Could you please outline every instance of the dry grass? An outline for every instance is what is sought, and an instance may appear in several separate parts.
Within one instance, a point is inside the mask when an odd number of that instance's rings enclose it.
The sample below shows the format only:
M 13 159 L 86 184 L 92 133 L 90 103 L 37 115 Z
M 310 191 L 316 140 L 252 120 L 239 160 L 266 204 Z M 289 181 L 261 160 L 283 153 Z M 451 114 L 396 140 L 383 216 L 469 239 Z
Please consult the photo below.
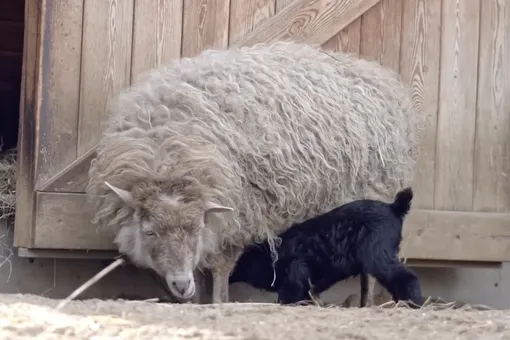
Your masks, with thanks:
M 5 219 L 5 220 L 0 219 L 0 268 L 6 266 L 7 268 L 6 270 L 2 269 L 2 272 L 7 274 L 5 275 L 0 275 L 0 277 L 5 278 L 5 283 L 8 283 L 11 277 L 13 267 L 12 264 L 11 259 L 14 255 L 13 251 L 9 245 L 9 234 L 11 231 L 13 224 L 9 221 Z
M 490 307 L 485 305 L 472 305 L 459 301 L 446 301 L 439 297 L 426 296 L 422 296 L 423 301 L 424 301 L 422 306 L 417 305 L 410 301 L 393 301 L 388 292 L 384 290 L 379 294 L 374 296 L 374 303 L 373 307 L 386 309 L 397 308 L 402 308 L 426 310 L 475 310 L 479 311 L 494 310 Z M 359 305 L 360 298 L 358 294 L 351 294 L 340 304 L 324 304 L 318 296 L 313 296 L 310 289 L 309 294 L 310 300 L 301 301 L 290 305 L 295 306 L 305 306 L 310 305 L 325 308 L 357 308 Z
M 16 149 L 11 149 L 0 154 L 0 218 L 11 218 L 15 215 L 16 192 Z
M 0 267 L 7 266 L 9 267 L 6 279 L 8 283 L 12 270 L 12 265 L 10 259 L 13 255 L 13 252 L 7 243 L 8 236 L 11 231 L 12 223 L 10 223 L 15 214 L 16 196 L 16 149 L 12 149 L 5 152 L 0 153 L 0 221 L 4 221 L 6 223 L 0 223 L 1 228 L 0 229 Z M 0 143 L 0 151 L 2 151 L 2 146 Z

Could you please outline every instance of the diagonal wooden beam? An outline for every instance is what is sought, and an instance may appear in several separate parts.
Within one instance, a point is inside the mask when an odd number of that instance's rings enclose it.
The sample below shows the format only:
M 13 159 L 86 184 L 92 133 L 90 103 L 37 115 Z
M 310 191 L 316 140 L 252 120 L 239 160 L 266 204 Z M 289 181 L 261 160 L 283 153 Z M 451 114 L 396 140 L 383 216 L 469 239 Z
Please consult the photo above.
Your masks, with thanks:
M 314 44 L 323 44 L 340 31 L 376 4 L 381 0 L 296 0 L 285 8 L 280 12 L 256 27 L 253 31 L 229 46 L 234 47 L 251 46 L 258 43 L 280 40 L 291 40 Z
M 39 191 L 60 192 L 73 192 L 77 193 L 84 192 L 88 181 L 88 173 L 92 159 L 96 156 L 96 146 L 74 161 L 35 190 Z

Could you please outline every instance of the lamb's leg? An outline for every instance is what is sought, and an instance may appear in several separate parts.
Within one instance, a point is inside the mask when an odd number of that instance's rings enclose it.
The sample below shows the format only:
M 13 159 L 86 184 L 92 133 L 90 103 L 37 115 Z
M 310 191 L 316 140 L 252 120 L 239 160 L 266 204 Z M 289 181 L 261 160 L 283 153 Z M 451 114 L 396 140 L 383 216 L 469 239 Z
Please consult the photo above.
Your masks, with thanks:
M 419 280 L 417 276 L 411 269 L 407 267 L 399 261 L 398 264 L 392 272 L 392 275 L 389 282 L 389 292 L 391 293 L 395 300 L 409 300 L 420 307 L 423 304 L 422 297 L 423 299 L 420 285 Z
M 374 292 L 376 279 L 372 276 L 364 273 L 360 275 L 360 287 L 361 285 L 360 307 L 366 307 L 373 306 L 374 302 Z
M 216 258 L 213 266 L 211 271 L 213 280 L 212 303 L 225 303 L 229 301 L 229 278 L 230 274 L 234 268 L 238 259 L 241 255 L 244 249 L 236 247 L 232 249 L 227 253 L 225 252 L 221 254 Z
M 310 276 L 308 265 L 303 261 L 295 260 L 290 263 L 288 275 L 284 280 L 283 284 L 278 291 L 278 301 L 283 304 L 290 304 L 311 299 L 310 298 L 309 292 L 310 290 L 310 286 L 309 282 Z M 312 290 L 312 294 L 315 298 L 315 294 Z M 284 272 L 286 271 L 280 270 L 277 272 Z
M 367 274 L 363 273 L 360 276 L 360 299 L 360 303 L 359 307 L 362 308 L 362 307 L 366 307 L 367 303 L 368 287 L 369 283 L 368 281 L 369 279 Z
M 376 280 L 373 276 L 369 275 L 367 276 L 368 280 L 367 291 L 365 305 L 367 307 L 373 306 L 374 304 L 374 295 Z
M 403 300 L 404 301 L 410 301 L 419 306 L 423 304 L 420 284 L 417 276 L 413 271 L 408 268 L 396 258 L 390 259 L 381 255 L 379 259 L 379 263 L 373 263 L 370 268 L 366 268 L 391 295 L 395 301 Z

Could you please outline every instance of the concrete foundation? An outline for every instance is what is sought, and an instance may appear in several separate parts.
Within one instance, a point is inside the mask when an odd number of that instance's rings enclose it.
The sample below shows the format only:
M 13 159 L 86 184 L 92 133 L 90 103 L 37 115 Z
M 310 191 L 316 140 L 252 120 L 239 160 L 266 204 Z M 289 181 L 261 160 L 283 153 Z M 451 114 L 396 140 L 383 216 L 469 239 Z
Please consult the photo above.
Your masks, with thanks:
M 13 231 L 5 220 L 0 222 L 0 289 L 0 293 L 31 293 L 53 298 L 63 298 L 104 267 L 103 261 L 93 260 L 74 260 L 39 258 L 35 259 L 31 262 L 28 258 L 21 258 L 9 252 L 12 247 Z M 510 264 L 505 263 L 501 269 L 473 268 L 415 268 L 421 281 L 424 296 L 436 296 L 448 301 L 456 300 L 471 304 L 483 304 L 498 309 L 510 309 Z M 148 298 L 164 296 L 162 289 L 147 272 L 131 267 L 119 268 L 82 294 L 80 298 L 113 298 L 123 295 L 134 295 Z M 269 302 L 275 300 L 276 295 L 257 290 L 245 284 L 233 284 L 230 289 L 231 300 L 242 302 Z M 320 296 L 325 303 L 342 303 L 350 294 L 359 293 L 359 279 L 355 278 L 339 283 Z

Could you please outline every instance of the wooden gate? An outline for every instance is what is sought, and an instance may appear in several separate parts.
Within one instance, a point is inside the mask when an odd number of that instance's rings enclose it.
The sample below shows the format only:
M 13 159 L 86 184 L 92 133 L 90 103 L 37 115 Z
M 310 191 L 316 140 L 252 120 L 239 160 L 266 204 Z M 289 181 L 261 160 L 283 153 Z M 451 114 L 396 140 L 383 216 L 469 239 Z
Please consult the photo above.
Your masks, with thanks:
M 17 211 L 14 244 L 32 255 L 51 249 L 53 257 L 58 249 L 95 251 L 115 249 L 110 233 L 97 233 L 90 221 L 92 215 L 84 194 L 89 166 L 100 131 L 100 123 L 107 100 L 133 81 L 139 73 L 175 58 L 192 56 L 207 48 L 225 48 L 289 38 L 321 45 L 327 49 L 351 52 L 394 69 L 411 85 L 415 102 L 427 117 L 427 127 L 422 139 L 423 150 L 414 187 L 416 194 L 412 212 L 405 227 L 404 256 L 414 260 L 502 262 L 510 259 L 510 168 L 510 109 L 509 105 L 510 5 L 504 0 L 176 0 L 43 0 L 27 1 Z

